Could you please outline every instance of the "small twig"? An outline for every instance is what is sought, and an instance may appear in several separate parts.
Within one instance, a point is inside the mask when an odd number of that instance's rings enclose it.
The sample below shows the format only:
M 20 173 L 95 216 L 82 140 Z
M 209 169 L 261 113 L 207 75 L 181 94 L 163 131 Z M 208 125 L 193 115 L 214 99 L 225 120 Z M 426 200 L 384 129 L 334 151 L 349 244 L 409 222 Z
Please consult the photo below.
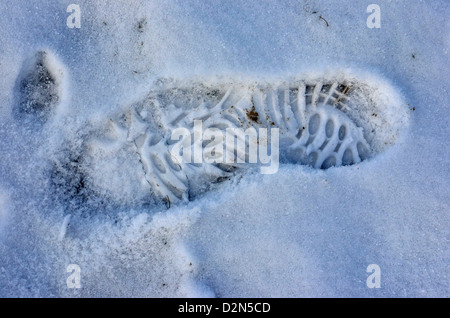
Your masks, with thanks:
M 340 101 L 341 102 L 342 99 L 344 95 L 346 95 L 349 91 L 351 87 L 352 86 L 346 86 L 346 87 L 343 92 L 341 96 L 340 96 L 336 102 L 337 105 Z
M 347 86 L 344 91 L 343 93 L 344 95 L 347 94 L 350 89 L 350 86 Z
M 172 208 L 171 207 L 171 203 L 170 198 L 167 194 L 168 206 L 169 204 L 168 209 Z
M 328 20 L 326 20 L 321 16 L 319 16 L 319 18 L 326 22 L 326 26 L 328 27 L 329 25 L 327 21 Z

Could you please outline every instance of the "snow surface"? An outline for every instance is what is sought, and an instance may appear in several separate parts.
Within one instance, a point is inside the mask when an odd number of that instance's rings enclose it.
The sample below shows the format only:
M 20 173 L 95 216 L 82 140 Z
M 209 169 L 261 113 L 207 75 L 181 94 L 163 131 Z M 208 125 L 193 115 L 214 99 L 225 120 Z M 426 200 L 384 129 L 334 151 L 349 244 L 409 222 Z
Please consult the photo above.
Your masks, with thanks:
M 339 1 L 206 1 L 202 0 L 144 1 L 76 1 L 83 11 L 81 29 L 68 29 L 66 23 L 68 1 L 2 0 L 0 4 L 0 234 L 0 296 L 75 297 L 141 296 L 160 297 L 318 297 L 450 297 L 449 264 L 449 212 L 450 182 L 448 101 L 450 29 L 448 1 L 361 1 L 343 4 Z M 394 146 L 372 159 L 354 166 L 317 170 L 302 165 L 282 165 L 275 175 L 248 174 L 229 182 L 187 204 L 176 205 L 170 209 L 156 207 L 87 211 L 77 201 L 65 206 L 49 194 L 48 166 L 55 157 L 63 156 L 67 141 L 74 145 L 79 144 L 84 131 L 142 98 L 159 77 L 182 79 L 229 77 L 237 79 L 300 76 L 305 73 L 332 72 L 337 69 L 347 69 L 384 78 L 405 98 L 411 109 L 409 123 Z M 54 67 L 63 68 L 65 96 L 51 123 L 40 128 L 23 124 L 13 113 L 18 78 L 27 59 L 43 48 L 56 56 Z M 368 29 L 366 7 L 375 2 L 381 7 L 381 29 Z M 378 264 L 381 269 L 381 289 L 369 289 L 366 285 L 368 264 Z M 81 289 L 67 289 L 68 264 L 78 264 L 81 269 Z

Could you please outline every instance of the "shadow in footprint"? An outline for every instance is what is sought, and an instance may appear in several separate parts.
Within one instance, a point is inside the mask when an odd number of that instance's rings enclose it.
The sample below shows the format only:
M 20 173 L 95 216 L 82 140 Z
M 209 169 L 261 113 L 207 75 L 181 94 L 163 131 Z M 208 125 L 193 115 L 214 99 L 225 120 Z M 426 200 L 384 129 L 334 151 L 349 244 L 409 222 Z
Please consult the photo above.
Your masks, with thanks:
M 17 119 L 24 120 L 31 122 L 35 121 L 42 123 L 48 119 L 55 110 L 57 106 L 61 101 L 61 83 L 63 75 L 62 70 L 58 67 L 55 59 L 50 52 L 43 51 L 39 51 L 24 62 L 22 69 L 17 79 L 15 89 L 16 95 L 13 113 Z

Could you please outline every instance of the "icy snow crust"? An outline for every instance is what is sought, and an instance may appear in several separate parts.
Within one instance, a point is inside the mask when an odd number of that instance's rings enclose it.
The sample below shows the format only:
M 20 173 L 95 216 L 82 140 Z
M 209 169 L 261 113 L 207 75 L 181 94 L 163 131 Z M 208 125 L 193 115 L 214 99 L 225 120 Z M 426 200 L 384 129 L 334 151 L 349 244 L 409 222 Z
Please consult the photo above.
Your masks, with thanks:
M 368 1 L 343 6 L 341 1 L 285 1 L 278 3 L 263 1 L 78 1 L 83 17 L 81 30 L 66 28 L 66 1 L 1 1 L 0 6 L 0 75 L 0 296 L 79 297 L 137 296 L 164 297 L 297 297 L 301 296 L 414 297 L 449 297 L 449 151 L 448 92 L 449 4 L 444 1 L 376 2 L 381 6 L 382 29 L 368 29 L 366 23 Z M 107 196 L 86 196 L 81 185 L 84 181 L 63 173 L 77 168 L 77 151 L 89 135 L 102 128 L 107 120 L 145 99 L 163 77 L 181 87 L 193 87 L 193 83 L 278 83 L 295 79 L 354 78 L 379 89 L 364 95 L 381 105 L 395 105 L 379 109 L 377 129 L 373 145 L 377 153 L 369 159 L 354 165 L 323 170 L 296 164 L 283 164 L 274 176 L 249 172 L 225 182 L 187 202 L 180 202 L 168 208 L 167 202 L 148 201 L 144 204 L 112 202 Z M 25 96 L 36 96 L 31 108 L 49 105 L 44 117 L 33 121 L 33 111 L 19 117 L 15 111 L 20 104 L 21 88 L 25 87 Z M 40 70 L 50 94 L 39 94 L 24 79 L 39 59 L 48 71 Z M 134 172 L 123 169 L 110 187 L 133 197 L 134 191 L 127 192 Z M 82 289 L 69 289 L 66 284 L 68 264 L 80 265 Z M 368 264 L 378 264 L 381 269 L 381 289 L 369 289 L 366 285 Z

